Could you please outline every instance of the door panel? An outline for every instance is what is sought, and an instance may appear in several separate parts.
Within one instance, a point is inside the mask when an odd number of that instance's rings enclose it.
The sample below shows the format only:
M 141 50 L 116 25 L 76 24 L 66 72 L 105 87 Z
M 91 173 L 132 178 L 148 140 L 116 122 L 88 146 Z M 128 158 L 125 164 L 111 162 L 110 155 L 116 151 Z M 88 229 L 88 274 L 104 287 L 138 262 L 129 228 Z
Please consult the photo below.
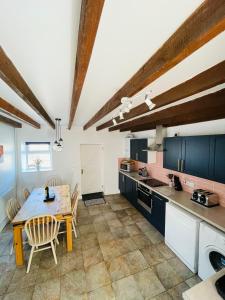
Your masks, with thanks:
M 178 160 L 180 160 L 182 155 L 182 138 L 180 137 L 173 137 L 169 138 L 164 138 L 164 152 L 163 167 L 169 169 L 173 170 L 178 171 Z
M 147 139 L 139 139 L 138 142 L 138 160 L 142 162 L 147 163 L 147 151 L 144 151 L 142 150 L 147 149 Z
M 225 183 L 225 136 L 223 135 L 219 136 L 215 136 L 214 145 L 214 170 L 213 172 L 214 180 L 223 183 Z
M 101 192 L 103 189 L 103 164 L 102 160 L 103 154 L 103 149 L 101 145 L 93 145 L 89 144 L 91 145 L 81 145 L 80 149 L 81 151 L 81 188 L 82 194 L 85 194 Z
M 208 136 L 195 136 L 191 137 L 185 137 L 184 142 L 185 140 L 185 148 L 184 146 L 185 151 L 183 172 L 192 175 L 204 178 L 209 178 L 210 174 L 210 137 Z

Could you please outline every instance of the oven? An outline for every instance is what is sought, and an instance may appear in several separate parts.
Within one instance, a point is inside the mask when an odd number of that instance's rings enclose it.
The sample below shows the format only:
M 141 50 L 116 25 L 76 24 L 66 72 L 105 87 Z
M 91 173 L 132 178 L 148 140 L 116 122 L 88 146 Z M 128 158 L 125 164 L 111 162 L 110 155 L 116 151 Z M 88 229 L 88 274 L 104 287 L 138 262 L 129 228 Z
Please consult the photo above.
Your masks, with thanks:
M 143 185 L 138 183 L 137 186 L 137 202 L 146 210 L 150 213 L 152 212 L 152 191 L 150 189 Z

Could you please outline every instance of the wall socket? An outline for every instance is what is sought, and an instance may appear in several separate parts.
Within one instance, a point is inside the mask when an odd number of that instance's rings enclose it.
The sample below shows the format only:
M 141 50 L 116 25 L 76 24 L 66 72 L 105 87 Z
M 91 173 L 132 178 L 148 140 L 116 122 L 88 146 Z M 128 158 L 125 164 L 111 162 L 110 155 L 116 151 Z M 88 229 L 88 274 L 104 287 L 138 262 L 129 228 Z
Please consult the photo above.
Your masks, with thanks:
M 193 181 L 185 180 L 184 179 L 184 184 L 190 187 L 191 188 L 195 188 L 195 183 Z

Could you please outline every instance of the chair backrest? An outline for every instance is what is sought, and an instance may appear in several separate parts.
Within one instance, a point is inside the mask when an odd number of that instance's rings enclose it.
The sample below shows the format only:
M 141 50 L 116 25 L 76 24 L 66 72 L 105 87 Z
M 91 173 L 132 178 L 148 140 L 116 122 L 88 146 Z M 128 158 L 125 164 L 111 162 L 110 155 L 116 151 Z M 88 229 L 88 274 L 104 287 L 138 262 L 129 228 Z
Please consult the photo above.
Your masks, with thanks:
M 49 179 L 46 183 L 46 186 L 57 186 L 62 184 L 61 178 L 57 176 L 53 176 L 50 178 Z
M 18 212 L 20 210 L 21 206 L 20 202 L 16 199 L 14 198 L 12 198 L 8 200 L 6 207 L 6 211 L 7 217 L 8 217 L 10 221 L 12 221 Z
M 78 203 L 79 199 L 79 195 L 78 191 L 74 194 L 74 198 L 73 196 L 71 203 L 72 209 L 72 215 L 75 216 L 76 216 L 77 212 Z
M 23 193 L 24 196 L 24 200 L 28 200 L 27 199 L 30 195 L 30 193 L 28 189 L 26 188 L 24 188 Z
M 73 199 L 75 199 L 76 195 L 76 194 L 78 191 L 78 183 L 77 183 L 74 188 L 73 193 L 72 191 L 71 201 L 71 205 L 73 205 Z
M 45 244 L 53 240 L 56 236 L 58 232 L 58 222 L 55 216 L 51 215 L 40 215 L 31 218 L 26 221 L 25 226 L 25 230 L 28 237 L 29 243 L 32 245 L 36 245 Z

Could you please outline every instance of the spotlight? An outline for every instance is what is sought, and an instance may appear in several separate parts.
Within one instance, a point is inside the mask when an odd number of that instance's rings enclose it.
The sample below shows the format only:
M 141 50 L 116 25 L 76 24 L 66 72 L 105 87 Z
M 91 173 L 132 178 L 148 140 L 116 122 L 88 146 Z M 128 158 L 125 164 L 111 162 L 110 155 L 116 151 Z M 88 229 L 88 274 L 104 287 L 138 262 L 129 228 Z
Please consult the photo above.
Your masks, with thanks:
M 114 127 L 116 124 L 117 126 L 117 122 L 115 118 L 112 119 Z
M 145 97 L 145 101 L 146 105 L 150 108 L 148 109 L 151 110 L 157 105 L 155 104 L 154 104 L 150 98 L 150 97 L 147 93 Z
M 134 105 L 132 104 L 132 100 L 130 100 L 128 104 L 129 111 L 132 107 Z
M 119 114 L 120 120 L 123 120 L 124 118 L 122 110 L 121 109 Z

